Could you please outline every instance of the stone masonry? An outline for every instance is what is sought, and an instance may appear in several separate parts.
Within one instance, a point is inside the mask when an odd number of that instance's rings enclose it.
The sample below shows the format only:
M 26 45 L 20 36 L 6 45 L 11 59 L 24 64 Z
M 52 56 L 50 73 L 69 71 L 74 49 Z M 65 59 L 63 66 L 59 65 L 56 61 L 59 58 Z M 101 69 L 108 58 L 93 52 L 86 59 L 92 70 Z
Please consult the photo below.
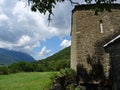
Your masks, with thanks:
M 71 52 L 71 68 L 77 71 L 79 78 L 81 82 L 101 82 L 106 79 L 109 79 L 110 75 L 110 67 L 111 69 L 110 60 L 111 62 L 110 54 L 107 52 L 105 50 L 103 46 L 108 42 L 115 37 L 120 34 L 120 4 L 114 4 L 111 6 L 112 10 L 112 12 L 105 11 L 97 13 L 99 14 L 97 15 L 95 15 L 95 11 L 93 10 L 94 4 L 90 5 L 76 5 L 72 12 L 72 26 L 71 35 L 72 39 Z

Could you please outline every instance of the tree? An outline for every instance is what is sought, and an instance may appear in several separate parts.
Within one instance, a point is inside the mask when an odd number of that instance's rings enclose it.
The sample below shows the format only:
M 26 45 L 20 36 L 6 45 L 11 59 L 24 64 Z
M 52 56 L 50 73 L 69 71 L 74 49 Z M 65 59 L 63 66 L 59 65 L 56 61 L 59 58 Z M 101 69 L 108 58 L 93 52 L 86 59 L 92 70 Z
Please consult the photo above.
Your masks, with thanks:
M 55 6 L 57 3 L 61 3 L 66 1 L 64 0 L 26 0 L 28 3 L 28 5 L 31 5 L 31 10 L 35 12 L 38 10 L 41 14 L 42 13 L 46 14 L 47 11 L 49 13 L 48 20 L 52 19 L 51 18 L 51 15 L 53 15 L 53 8 L 55 8 Z M 95 8 L 97 9 L 95 9 L 97 12 L 102 11 L 105 9 L 109 11 L 111 10 L 110 7 L 111 4 L 115 1 L 117 0 L 86 0 L 84 1 L 88 4 L 91 4 L 92 1 L 95 1 L 96 3 L 96 7 Z M 71 2 L 71 4 L 77 4 L 79 3 L 75 2 L 75 0 L 67 0 Z

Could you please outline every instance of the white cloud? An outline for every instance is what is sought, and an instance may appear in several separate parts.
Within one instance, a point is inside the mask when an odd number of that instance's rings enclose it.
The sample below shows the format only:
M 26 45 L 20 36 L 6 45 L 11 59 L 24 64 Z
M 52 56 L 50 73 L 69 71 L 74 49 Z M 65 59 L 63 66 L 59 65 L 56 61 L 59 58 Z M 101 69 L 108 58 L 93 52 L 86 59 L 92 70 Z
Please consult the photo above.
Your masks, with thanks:
M 5 14 L 1 14 L 0 17 L 0 21 L 4 21 L 5 19 L 5 22 L 8 18 Z
M 0 0 L 0 5 L 3 5 L 4 4 L 4 0 Z
M 9 43 L 10 42 L 6 42 L 0 41 L 0 47 L 3 48 L 7 48 L 12 49 L 10 48 L 14 45 Z
M 41 41 L 49 39 L 55 36 L 59 37 L 63 37 L 69 35 L 70 33 L 70 22 L 71 14 L 67 14 L 71 12 L 71 7 L 67 5 L 68 3 L 61 4 L 61 7 L 59 3 L 58 5 L 54 11 L 56 13 L 54 13 L 55 15 L 51 18 L 54 19 L 50 22 L 50 26 L 48 26 L 49 22 L 47 20 L 48 16 L 46 15 L 41 14 L 38 12 L 31 12 L 30 7 L 27 6 L 26 7 L 24 2 L 17 0 L 19 1 L 13 0 L 0 0 L 0 47 L 3 48 L 13 49 L 14 50 L 27 52 L 27 53 L 31 54 L 33 49 L 40 46 Z M 44 46 L 43 51 L 47 51 L 46 46 L 45 48 Z M 42 53 L 41 51 L 41 55 L 43 55 Z M 66 11 L 63 10 L 67 9 L 66 10 Z
M 48 56 L 50 54 L 51 50 L 49 49 L 48 51 L 47 48 L 44 46 L 38 54 L 38 55 L 40 59 L 45 58 L 45 56 Z
M 33 48 L 38 47 L 39 47 L 40 43 L 38 39 L 32 38 L 31 37 L 27 35 L 24 35 L 20 37 L 17 42 L 14 43 L 6 41 L 0 41 L 0 47 L 2 48 L 6 48 L 19 51 L 26 52 L 30 54 L 32 52 L 30 52 Z M 36 38 L 37 38 L 37 37 L 36 36 Z
M 67 47 L 71 45 L 71 40 L 64 39 L 61 43 L 60 46 L 63 48 Z
M 3 24 L 3 23 L 7 21 L 8 19 L 8 18 L 5 14 L 1 14 L 0 12 L 0 28 Z
M 27 35 L 24 35 L 19 39 L 18 44 L 19 46 L 29 44 L 27 43 L 31 42 L 31 37 Z

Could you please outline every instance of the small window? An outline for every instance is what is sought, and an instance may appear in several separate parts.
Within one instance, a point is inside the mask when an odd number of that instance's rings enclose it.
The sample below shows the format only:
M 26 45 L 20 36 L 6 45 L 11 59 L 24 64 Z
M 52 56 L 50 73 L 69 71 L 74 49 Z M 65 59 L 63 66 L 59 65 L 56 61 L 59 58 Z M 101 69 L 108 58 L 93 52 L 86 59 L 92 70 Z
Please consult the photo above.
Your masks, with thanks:
M 100 33 L 103 33 L 103 22 L 104 21 L 100 20 Z

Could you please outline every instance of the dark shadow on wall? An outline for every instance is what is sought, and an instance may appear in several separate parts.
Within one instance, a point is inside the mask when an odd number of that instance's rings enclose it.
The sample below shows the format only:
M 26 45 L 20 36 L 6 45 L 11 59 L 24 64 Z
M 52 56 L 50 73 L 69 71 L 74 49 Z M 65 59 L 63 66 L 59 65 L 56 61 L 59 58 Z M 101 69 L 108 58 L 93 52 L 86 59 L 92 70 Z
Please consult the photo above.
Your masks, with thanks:
M 79 76 L 80 81 L 86 82 L 90 82 L 97 81 L 95 82 L 102 80 L 106 79 L 105 78 L 105 74 L 104 73 L 102 63 L 101 65 L 100 60 L 97 61 L 92 58 L 88 55 L 87 58 L 87 64 L 89 64 L 89 67 L 87 68 L 91 68 L 91 72 L 90 70 L 88 74 L 87 70 L 83 67 L 84 66 L 79 64 L 77 67 L 77 73 Z
M 116 68 L 116 63 L 114 67 L 113 63 L 114 61 L 112 60 L 116 60 L 116 56 L 114 55 L 113 55 L 109 52 L 106 52 L 105 47 L 104 49 L 103 46 L 104 45 L 111 40 L 117 36 L 120 35 L 120 30 L 114 30 L 117 32 L 114 32 L 114 35 L 112 34 L 107 37 L 105 37 L 100 41 L 96 42 L 93 47 L 95 47 L 95 53 L 94 51 L 93 56 L 90 56 L 89 53 L 86 57 L 87 62 L 85 63 L 89 66 L 88 67 L 84 67 L 84 65 L 80 63 L 77 66 L 77 70 L 78 80 L 82 86 L 85 86 L 85 89 L 80 89 L 83 90 L 112 90 L 113 82 L 115 77 L 115 73 L 113 72 L 116 72 L 114 68 L 115 66 Z M 104 68 L 103 70 L 103 65 L 102 61 L 106 59 L 104 57 L 105 53 L 107 54 L 108 53 L 110 54 L 110 61 L 109 63 L 111 67 L 109 72 L 107 73 L 109 73 L 109 77 L 107 78 L 105 77 Z M 91 68 L 91 72 L 90 70 L 88 73 L 87 68 Z M 114 50 L 111 52 L 115 51 L 115 49 L 111 49 Z M 115 54 L 117 55 L 119 53 Z M 118 47 L 119 49 L 119 44 Z M 116 49 L 116 46 L 115 47 Z
M 109 83 L 110 82 L 105 79 L 105 75 L 104 72 L 103 67 L 99 59 L 98 60 L 97 62 L 95 58 L 94 60 L 94 57 L 89 57 L 91 56 L 87 55 L 87 64 L 89 64 L 89 67 L 87 67 L 92 69 L 88 72 L 83 66 L 84 65 L 78 64 L 77 69 L 77 73 L 79 81 L 80 86 L 84 87 L 83 88 L 83 89 L 81 87 L 81 90 L 107 90 L 111 90 L 112 87 L 111 86 Z

